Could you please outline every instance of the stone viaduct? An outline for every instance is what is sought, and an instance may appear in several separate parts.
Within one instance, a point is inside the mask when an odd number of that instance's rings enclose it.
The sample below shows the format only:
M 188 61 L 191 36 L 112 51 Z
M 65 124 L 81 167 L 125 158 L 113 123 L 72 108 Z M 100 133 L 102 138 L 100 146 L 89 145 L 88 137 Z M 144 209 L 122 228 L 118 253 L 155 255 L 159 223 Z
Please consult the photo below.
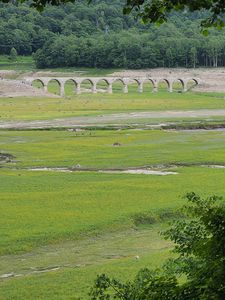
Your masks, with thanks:
M 161 77 L 163 78 L 139 77 L 27 77 L 22 81 L 27 84 L 32 85 L 34 81 L 38 81 L 42 84 L 43 88 L 47 91 L 49 82 L 53 80 L 58 82 L 60 89 L 60 95 L 62 98 L 65 94 L 65 85 L 69 80 L 74 82 L 75 88 L 75 92 L 79 95 L 82 91 L 81 84 L 88 81 L 91 85 L 91 92 L 94 93 L 98 92 L 97 86 L 99 82 L 103 82 L 103 81 L 107 84 L 107 88 L 106 93 L 113 93 L 113 84 L 117 82 L 121 82 L 123 86 L 123 93 L 128 93 L 128 88 L 129 84 L 137 83 L 138 87 L 138 90 L 141 94 L 143 91 L 143 87 L 144 83 L 151 83 L 153 88 L 153 92 L 157 92 L 159 86 L 162 82 L 166 83 L 168 92 L 173 92 L 173 87 L 176 82 L 180 82 L 182 86 L 182 92 L 186 92 L 188 89 L 188 84 L 191 80 L 196 85 L 200 84 L 200 79 L 196 78 L 167 78 Z

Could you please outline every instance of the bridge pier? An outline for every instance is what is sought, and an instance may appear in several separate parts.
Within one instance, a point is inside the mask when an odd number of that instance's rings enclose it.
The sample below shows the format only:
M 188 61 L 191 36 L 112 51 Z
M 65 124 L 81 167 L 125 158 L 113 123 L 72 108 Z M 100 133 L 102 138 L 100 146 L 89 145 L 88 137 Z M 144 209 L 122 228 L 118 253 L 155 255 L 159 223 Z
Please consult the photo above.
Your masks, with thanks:
M 64 83 L 60 83 L 60 96 L 63 97 L 65 96 Z
M 124 84 L 123 91 L 123 93 L 128 93 L 128 85 L 126 84 Z
M 154 85 L 153 88 L 152 92 L 154 93 L 158 92 L 158 85 Z
M 77 83 L 76 88 L 76 94 L 81 94 L 81 84 L 79 83 Z
M 142 82 L 140 83 L 139 83 L 138 87 L 138 91 L 139 93 L 143 93 L 143 82 Z
M 183 92 L 187 92 L 188 91 L 187 84 L 189 83 L 185 82 L 184 83 L 183 88 Z
M 168 88 L 168 92 L 172 93 L 173 91 L 173 87 L 171 83 L 170 83 Z
M 97 92 L 97 84 L 95 83 L 93 83 L 92 89 L 92 93 L 96 94 Z
M 107 91 L 107 93 L 112 94 L 113 93 L 112 84 L 113 83 L 109 83 Z

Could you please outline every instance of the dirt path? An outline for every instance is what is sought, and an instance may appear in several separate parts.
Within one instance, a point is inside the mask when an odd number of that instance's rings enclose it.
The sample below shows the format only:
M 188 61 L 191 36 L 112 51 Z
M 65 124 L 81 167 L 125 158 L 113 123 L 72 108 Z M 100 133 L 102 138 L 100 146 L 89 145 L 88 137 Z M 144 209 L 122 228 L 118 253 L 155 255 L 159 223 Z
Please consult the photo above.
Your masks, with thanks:
M 165 251 L 171 247 L 171 243 L 163 240 L 158 233 L 160 227 L 156 224 L 148 229 L 139 230 L 129 229 L 125 231 L 105 233 L 97 236 L 93 236 L 73 241 L 69 241 L 53 245 L 42 246 L 30 252 L 16 255 L 5 255 L 0 258 L 0 281 L 6 279 L 28 275 L 34 275 L 47 272 L 56 271 L 68 268 L 74 269 L 87 267 L 92 265 L 101 264 L 114 260 L 131 259 L 129 260 L 137 261 L 137 256 L 141 258 L 149 253 L 154 255 L 157 251 Z M 150 244 L 148 240 L 152 241 Z
M 49 120 L 33 121 L 18 121 L 4 122 L 0 122 L 0 129 L 37 129 L 67 127 L 79 127 L 103 125 L 118 125 L 123 124 L 124 121 L 137 121 L 137 123 L 139 119 L 145 119 L 150 122 L 155 120 L 154 119 L 186 118 L 211 117 L 220 116 L 225 117 L 225 109 L 216 109 L 212 110 L 206 109 L 201 110 L 191 111 L 159 111 L 143 112 L 121 113 L 115 114 L 85 117 L 78 117 L 58 119 Z

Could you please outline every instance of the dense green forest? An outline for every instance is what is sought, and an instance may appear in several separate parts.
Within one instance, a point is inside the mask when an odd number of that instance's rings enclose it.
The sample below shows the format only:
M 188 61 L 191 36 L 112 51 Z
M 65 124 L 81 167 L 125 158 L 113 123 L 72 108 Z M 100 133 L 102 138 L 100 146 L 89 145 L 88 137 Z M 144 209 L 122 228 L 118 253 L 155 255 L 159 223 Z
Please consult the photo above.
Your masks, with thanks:
M 37 67 L 58 67 L 71 66 L 88 67 L 111 68 L 115 67 L 132 68 L 177 67 L 194 67 L 203 66 L 212 67 L 225 66 L 225 30 L 220 31 L 212 30 L 207 38 L 202 35 L 199 28 L 201 20 L 206 17 L 206 13 L 202 12 L 196 13 L 173 13 L 168 23 L 158 27 L 154 25 L 143 25 L 140 21 L 136 21 L 132 15 L 124 16 L 122 12 L 123 3 L 119 0 L 95 0 L 92 5 L 88 6 L 86 1 L 82 0 L 74 4 L 70 3 L 57 7 L 48 6 L 41 14 L 26 4 L 0 4 L 0 54 L 9 54 L 14 47 L 19 55 L 29 55 L 33 54 Z

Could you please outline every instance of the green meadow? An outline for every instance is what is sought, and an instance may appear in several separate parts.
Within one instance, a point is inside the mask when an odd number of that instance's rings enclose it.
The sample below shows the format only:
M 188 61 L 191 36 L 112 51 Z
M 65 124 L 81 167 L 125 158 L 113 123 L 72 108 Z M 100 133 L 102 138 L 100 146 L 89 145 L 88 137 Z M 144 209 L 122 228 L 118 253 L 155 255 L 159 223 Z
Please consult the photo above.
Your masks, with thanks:
M 223 96 L 220 94 L 204 94 L 191 92 L 189 93 L 173 93 L 163 92 L 153 93 L 150 91 L 141 94 L 137 92 L 131 92 L 127 94 L 115 93 L 110 95 L 102 93 L 96 94 L 84 93 L 80 95 L 75 95 L 64 98 L 21 98 L 0 98 L 0 121 L 25 120 L 43 120 L 79 116 L 94 116 L 108 114 L 128 112 L 153 111 L 182 110 L 215 109 L 225 109 L 225 102 Z
M 42 70 L 36 68 L 35 63 L 35 62 L 32 56 L 25 56 L 17 55 L 16 60 L 12 60 L 9 55 L 0 55 L 0 69 L 3 70 L 10 70 L 18 72 L 17 76 L 19 76 L 25 72 L 31 72 L 40 71 Z M 66 67 L 62 68 L 45 69 L 42 71 L 48 71 L 64 73 L 74 73 L 74 72 L 80 75 L 84 74 L 90 76 L 104 76 L 109 74 L 113 72 L 119 71 L 119 69 L 107 69 L 89 68 L 85 67 L 81 68 L 71 67 Z
M 164 211 L 166 212 L 178 207 L 183 203 L 181 197 L 190 190 L 206 194 L 215 192 L 220 194 L 224 194 L 224 170 L 195 167 L 182 167 L 175 169 L 178 174 L 167 176 L 122 174 L 77 173 L 47 172 L 12 170 L 1 170 L 1 235 L 0 248 L 1 254 L 14 254 L 32 250 L 39 246 L 54 242 L 61 242 L 68 239 L 78 239 L 83 236 L 109 230 L 119 230 L 119 226 L 133 226 L 136 214 L 148 213 L 157 215 Z
M 7 163 L 7 167 L 21 167 L 25 168 L 34 167 L 74 167 L 79 164 L 82 169 L 104 168 L 106 169 L 148 166 L 161 164 L 165 165 L 178 164 L 183 165 L 192 164 L 196 165 L 201 164 L 224 164 L 225 135 L 225 131 L 221 130 L 216 131 L 210 130 L 203 131 L 199 130 L 186 130 L 182 131 L 168 130 L 141 130 L 132 129 L 128 130 L 86 130 L 77 132 L 61 131 L 54 130 L 50 131 L 0 131 L 1 151 L 4 153 L 10 153 L 15 157 L 12 162 Z M 115 147 L 113 143 L 120 143 L 121 147 Z
M 1 299 L 78 299 L 89 299 L 88 294 L 90 288 L 98 273 L 106 273 L 113 276 L 113 275 L 122 280 L 128 280 L 134 277 L 136 272 L 141 268 L 149 267 L 150 265 L 154 268 L 162 264 L 163 261 L 171 256 L 169 249 L 170 246 L 157 237 L 159 228 L 154 228 L 152 231 L 148 229 L 148 232 L 151 236 L 151 245 L 141 257 L 139 261 L 135 260 L 134 256 L 137 252 L 137 246 L 134 247 L 136 251 L 132 251 L 127 255 L 123 250 L 123 254 L 119 257 L 115 257 L 113 252 L 111 252 L 111 259 L 108 251 L 103 248 L 104 244 L 91 250 L 94 251 L 89 255 L 85 252 L 83 258 L 82 263 L 60 270 L 43 274 L 27 275 L 21 278 L 6 280 L 3 284 L 0 283 L 1 291 Z M 112 245 L 117 245 L 116 251 L 117 253 L 121 246 L 121 241 L 127 241 L 123 247 L 128 250 L 131 246 L 128 240 L 131 232 L 126 232 L 129 236 L 127 237 L 124 232 L 123 238 Z M 77 256 L 84 251 L 81 249 L 72 255 L 74 247 L 67 258 L 66 262 L 71 265 L 72 256 Z M 134 237 L 138 245 L 149 245 L 149 237 L 146 236 L 144 240 L 140 240 L 140 238 Z M 97 262 L 94 264 L 86 263 L 89 258 Z M 99 262 L 98 259 L 99 256 L 104 256 L 103 260 Z M 21 258 L 25 261 L 25 257 L 19 257 L 18 262 Z M 138 231 L 139 235 L 143 233 L 143 231 Z M 45 260 L 42 260 L 42 267 L 44 264 Z M 86 247 L 90 248 L 90 242 Z M 35 265 L 38 265 L 35 259 Z M 130 237 L 134 240 L 133 236 Z M 30 265 L 26 268 L 29 269 Z
M 193 190 L 204 195 L 216 193 L 223 196 L 225 175 L 224 169 L 204 167 L 200 164 L 224 164 L 224 131 L 164 131 L 160 130 L 148 131 L 127 130 L 117 131 L 100 131 L 69 132 L 65 131 L 1 131 L 1 148 L 3 153 L 11 153 L 15 158 L 11 163 L 2 163 L 0 192 L 1 196 L 1 235 L 0 250 L 2 255 L 1 268 L 5 273 L 14 272 L 23 276 L 1 281 L 3 299 L 23 298 L 42 299 L 48 298 L 69 299 L 73 297 L 88 299 L 88 291 L 97 273 L 105 272 L 125 278 L 127 274 L 134 274 L 139 267 L 152 267 L 160 265 L 164 259 L 171 255 L 169 251 L 171 245 L 161 239 L 158 233 L 174 215 L 178 208 L 185 203 L 182 197 L 186 192 Z M 161 163 L 166 165 L 175 164 L 181 165 L 167 169 L 178 173 L 174 175 L 162 176 L 130 174 L 105 174 L 92 171 L 67 173 L 54 171 L 31 171 L 29 167 L 70 167 L 80 163 L 80 168 L 100 169 L 135 167 L 147 165 L 156 165 Z M 60 265 L 59 270 L 41 273 L 28 271 L 39 270 Z M 120 141 L 121 147 L 112 147 L 114 141 Z M 140 263 L 135 261 L 135 254 L 141 255 Z M 108 239 L 112 239 L 111 248 Z M 86 247 L 90 252 L 84 253 Z M 41 288 L 45 281 L 45 288 Z
M 95 130 L 69 131 L 60 129 L 58 130 L 0 130 L 0 205 L 1 209 L 0 228 L 0 300 L 24 299 L 88 299 L 88 293 L 97 274 L 106 273 L 125 280 L 132 278 L 139 269 L 145 267 L 153 268 L 161 265 L 165 259 L 171 256 L 171 243 L 162 239 L 158 232 L 168 227 L 169 222 L 181 216 L 179 209 L 185 203 L 184 194 L 193 191 L 205 196 L 212 194 L 224 195 L 225 167 L 225 130 L 141 130 L 136 128 L 121 130 Z M 214 109 L 225 109 L 225 102 L 221 94 L 179 93 L 168 93 L 164 90 L 157 93 L 146 91 L 141 95 L 131 87 L 129 94 L 122 94 L 118 89 L 112 96 L 105 93 L 95 95 L 87 93 L 76 95 L 72 94 L 72 84 L 68 84 L 65 98 L 20 98 L 0 99 L 0 121 L 19 120 L 37 120 L 83 116 L 91 116 L 123 112 Z M 166 176 L 155 175 L 99 172 L 111 170 L 150 167 L 154 170 L 168 171 L 174 173 Z M 75 168 L 77 171 L 69 172 L 57 168 Z M 57 88 L 53 83 L 51 92 L 57 92 Z M 11 155 L 9 160 L 4 160 L 6 154 Z M 153 120 L 144 119 L 146 125 Z M 136 259 L 137 254 L 141 259 Z

